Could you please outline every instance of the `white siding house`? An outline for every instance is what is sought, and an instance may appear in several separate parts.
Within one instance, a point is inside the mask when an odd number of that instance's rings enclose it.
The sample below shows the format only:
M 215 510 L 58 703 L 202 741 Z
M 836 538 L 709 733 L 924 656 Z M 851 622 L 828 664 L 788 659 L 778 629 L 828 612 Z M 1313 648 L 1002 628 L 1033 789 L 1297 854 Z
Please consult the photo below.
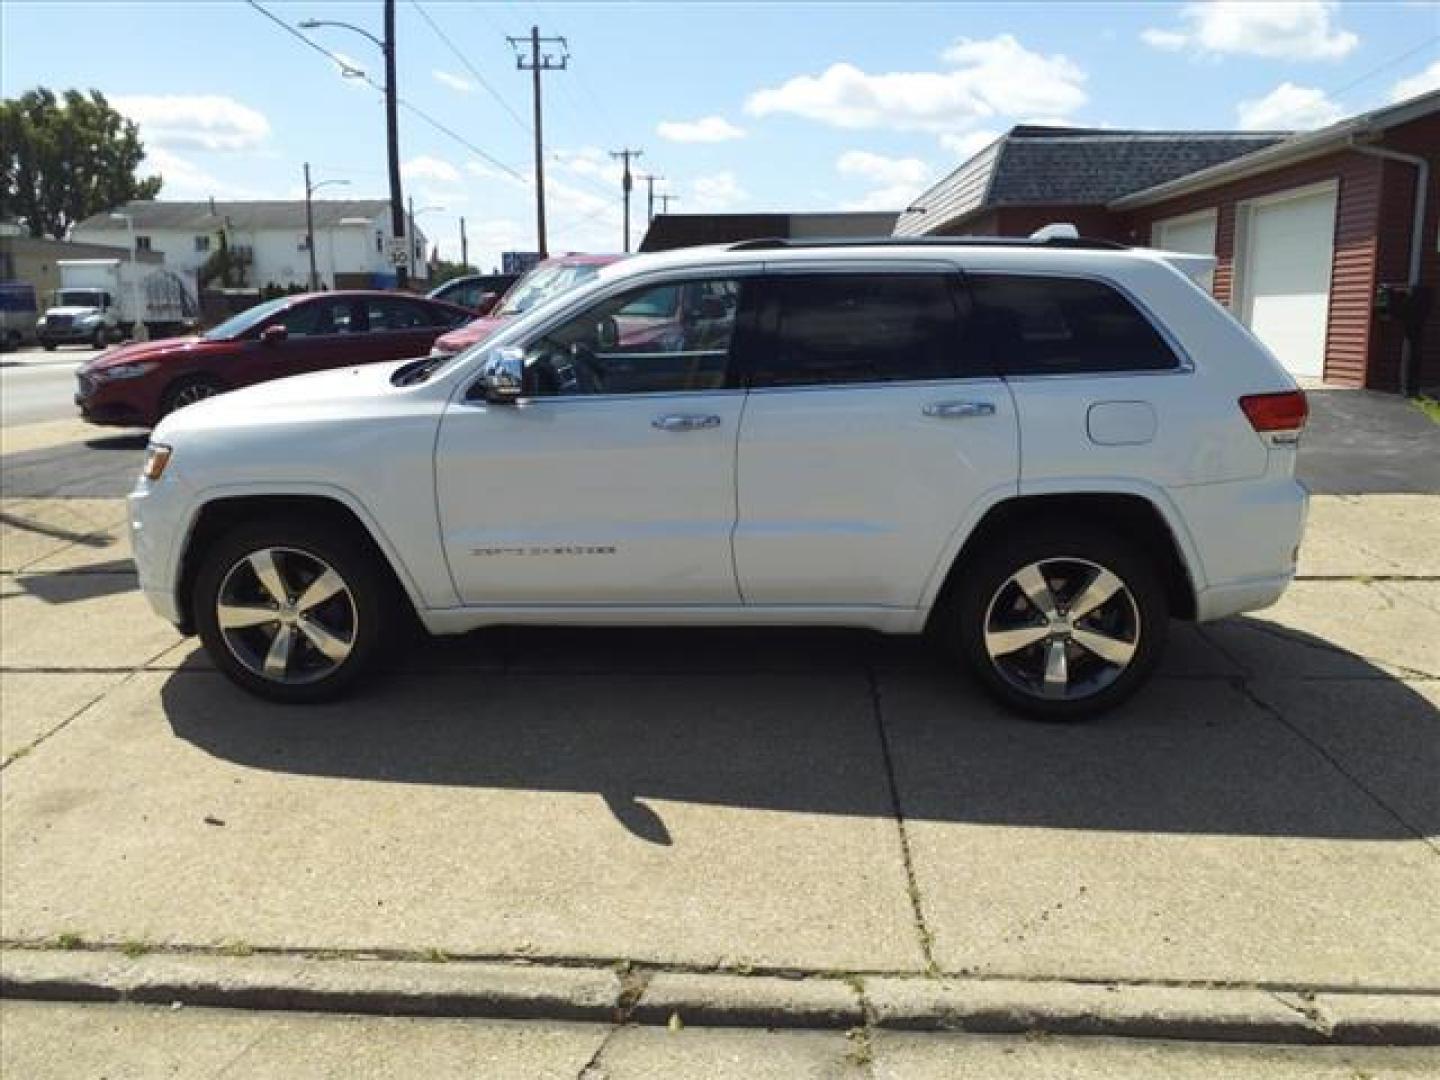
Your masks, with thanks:
M 135 201 L 80 221 L 71 231 L 71 240 L 128 247 L 130 224 L 118 214 L 133 220 L 136 248 L 162 253 L 168 267 L 198 271 L 218 248 L 222 230 L 229 248 L 249 254 L 244 285 L 308 286 L 310 267 L 306 243 L 305 203 L 301 200 L 226 202 L 213 200 L 200 202 Z M 316 200 L 312 203 L 317 277 L 326 288 L 387 287 L 395 283 L 389 203 L 384 200 Z M 412 276 L 421 283 L 428 278 L 427 239 L 409 222 L 411 241 L 416 253 Z

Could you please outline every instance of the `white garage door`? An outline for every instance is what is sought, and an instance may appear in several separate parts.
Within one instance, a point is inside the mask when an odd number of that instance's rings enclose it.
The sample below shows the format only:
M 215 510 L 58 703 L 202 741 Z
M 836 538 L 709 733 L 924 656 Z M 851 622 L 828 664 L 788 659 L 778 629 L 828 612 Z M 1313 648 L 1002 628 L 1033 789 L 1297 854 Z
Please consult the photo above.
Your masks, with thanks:
M 1200 213 L 1157 221 L 1152 232 L 1152 245 L 1158 249 L 1193 254 L 1214 255 L 1217 226 L 1217 211 L 1209 210 Z M 1213 270 L 1204 275 L 1200 282 L 1208 291 L 1213 285 Z
M 1243 251 L 1241 318 L 1294 375 L 1320 377 L 1323 373 L 1333 252 L 1337 191 L 1333 185 L 1247 203 L 1240 208 Z

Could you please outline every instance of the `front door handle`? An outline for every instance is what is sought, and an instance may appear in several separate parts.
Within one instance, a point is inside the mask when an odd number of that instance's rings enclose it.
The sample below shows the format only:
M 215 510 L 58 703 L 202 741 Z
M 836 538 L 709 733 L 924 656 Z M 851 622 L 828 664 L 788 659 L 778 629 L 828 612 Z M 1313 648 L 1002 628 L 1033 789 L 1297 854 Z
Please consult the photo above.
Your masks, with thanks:
M 713 414 L 665 414 L 654 418 L 651 426 L 659 430 L 679 432 L 720 427 L 721 416 Z
M 995 415 L 996 408 L 993 402 L 967 400 L 963 401 L 946 401 L 926 403 L 922 409 L 924 416 L 947 419 L 987 416 Z

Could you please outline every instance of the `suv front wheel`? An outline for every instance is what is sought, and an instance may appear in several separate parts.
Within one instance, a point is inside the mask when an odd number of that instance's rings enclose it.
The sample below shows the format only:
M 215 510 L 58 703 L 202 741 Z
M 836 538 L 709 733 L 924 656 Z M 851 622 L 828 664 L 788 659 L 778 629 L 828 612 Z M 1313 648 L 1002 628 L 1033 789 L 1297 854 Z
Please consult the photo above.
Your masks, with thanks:
M 211 658 L 233 681 L 253 693 L 282 702 L 305 703 L 328 700 L 341 695 L 376 664 L 391 616 L 385 578 L 369 549 L 346 530 L 326 523 L 282 520 L 244 524 L 215 543 L 207 552 L 197 574 L 193 599 L 196 628 Z
M 1026 525 L 1026 534 L 990 544 L 970 565 L 961 567 L 961 579 L 950 614 L 952 637 L 968 665 L 990 693 L 1008 706 L 1041 719 L 1076 720 L 1107 710 L 1124 700 L 1147 679 L 1161 656 L 1168 626 L 1166 595 L 1151 561 L 1115 534 L 1100 529 Z

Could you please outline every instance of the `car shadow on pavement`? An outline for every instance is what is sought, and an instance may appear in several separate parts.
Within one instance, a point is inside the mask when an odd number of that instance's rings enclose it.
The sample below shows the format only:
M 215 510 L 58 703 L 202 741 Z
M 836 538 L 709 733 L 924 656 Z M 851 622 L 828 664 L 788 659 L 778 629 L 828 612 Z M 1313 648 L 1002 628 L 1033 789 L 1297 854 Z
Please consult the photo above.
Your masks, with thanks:
M 30 498 L 116 498 L 128 495 L 133 488 L 141 467 L 147 438 L 144 434 L 102 437 L 6 454 L 0 460 L 4 478 L 3 495 L 11 499 Z
M 125 558 L 90 565 L 81 570 L 63 570 L 52 572 L 23 572 L 15 575 L 14 581 L 23 590 L 48 604 L 65 604 L 86 601 L 133 591 L 137 588 L 135 565 L 131 559 Z
M 481 632 L 457 641 L 421 645 L 420 655 L 343 703 L 303 709 L 258 703 L 194 660 L 164 683 L 162 705 L 176 735 L 218 758 L 253 769 L 376 782 L 598 794 L 630 833 L 654 843 L 669 843 L 662 803 L 674 801 L 797 813 L 880 816 L 978 824 L 1129 832 L 1400 840 L 1440 834 L 1440 802 L 1431 791 L 1440 762 L 1440 718 L 1422 695 L 1359 658 L 1344 654 L 1362 678 L 1287 680 L 1272 649 L 1253 658 L 1270 669 L 1263 684 L 1245 676 L 1159 677 L 1126 706 L 1083 724 L 1040 724 L 1004 713 L 920 643 L 848 632 L 554 629 Z M 1328 642 L 1293 632 L 1296 647 L 1338 651 Z M 1251 669 L 1242 636 L 1236 662 Z

